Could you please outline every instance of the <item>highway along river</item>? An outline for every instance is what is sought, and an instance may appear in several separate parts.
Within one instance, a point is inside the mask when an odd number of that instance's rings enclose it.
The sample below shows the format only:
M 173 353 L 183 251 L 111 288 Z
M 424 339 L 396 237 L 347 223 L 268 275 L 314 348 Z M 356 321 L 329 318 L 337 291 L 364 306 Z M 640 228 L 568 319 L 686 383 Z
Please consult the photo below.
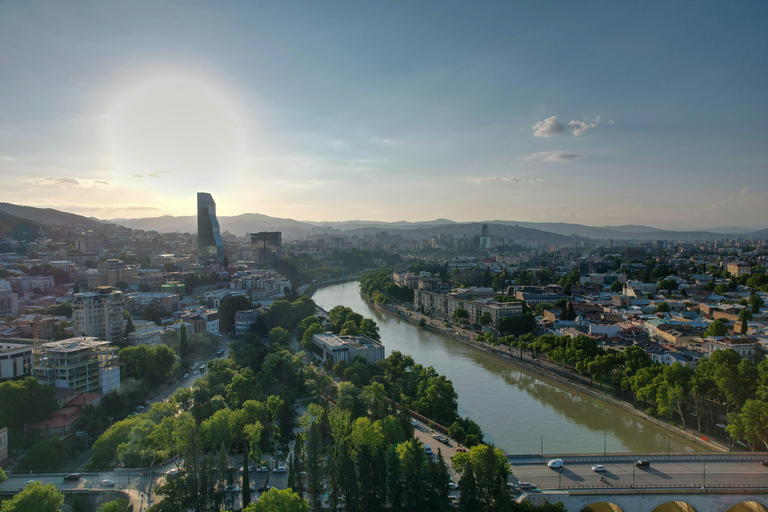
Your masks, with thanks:
M 317 304 L 326 310 L 342 305 L 376 321 L 388 356 L 395 350 L 410 355 L 416 363 L 431 366 L 451 380 L 458 395 L 459 414 L 470 417 L 482 427 L 487 440 L 511 454 L 540 454 L 542 439 L 544 453 L 552 455 L 571 453 L 601 453 L 606 449 L 608 453 L 645 452 L 676 452 L 707 451 L 705 448 L 611 405 L 520 369 L 506 362 L 444 336 L 429 332 L 391 316 L 383 314 L 361 299 L 358 281 L 320 288 L 312 297 Z

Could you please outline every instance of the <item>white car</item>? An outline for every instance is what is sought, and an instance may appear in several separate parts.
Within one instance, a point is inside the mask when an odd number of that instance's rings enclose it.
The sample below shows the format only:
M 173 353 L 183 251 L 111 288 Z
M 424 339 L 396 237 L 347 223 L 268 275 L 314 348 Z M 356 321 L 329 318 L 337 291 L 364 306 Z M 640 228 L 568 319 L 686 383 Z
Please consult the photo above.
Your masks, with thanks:
M 453 481 L 451 479 L 448 484 L 448 488 L 451 490 L 455 490 L 459 488 L 459 485 Z
M 597 472 L 603 472 L 606 470 L 604 466 L 602 465 L 596 465 L 591 467 L 592 471 Z
M 259 466 L 256 470 L 256 472 L 262 473 L 263 471 L 264 473 L 268 472 L 268 468 L 265 466 Z
M 563 467 L 564 463 L 562 459 L 553 459 L 548 462 L 548 467 L 554 469 L 558 469 Z
M 285 473 L 287 472 L 287 468 L 284 466 L 279 466 L 272 471 L 275 473 Z

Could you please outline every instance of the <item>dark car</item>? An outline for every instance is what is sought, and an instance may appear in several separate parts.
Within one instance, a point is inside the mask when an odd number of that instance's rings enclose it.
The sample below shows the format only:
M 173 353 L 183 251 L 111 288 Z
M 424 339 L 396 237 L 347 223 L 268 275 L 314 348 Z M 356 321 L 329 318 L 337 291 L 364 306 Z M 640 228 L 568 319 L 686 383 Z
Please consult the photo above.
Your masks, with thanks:
M 64 481 L 77 481 L 81 478 L 81 474 L 77 473 L 72 473 L 65 476 L 64 477 Z
M 272 489 L 272 486 L 266 485 L 259 487 L 258 491 L 263 493 L 264 492 L 268 491 L 268 490 Z
M 761 461 L 761 464 L 766 467 L 768 467 L 768 459 Z
M 634 466 L 640 468 L 647 468 L 650 466 L 650 462 L 646 460 L 637 460 L 636 462 L 635 460 Z

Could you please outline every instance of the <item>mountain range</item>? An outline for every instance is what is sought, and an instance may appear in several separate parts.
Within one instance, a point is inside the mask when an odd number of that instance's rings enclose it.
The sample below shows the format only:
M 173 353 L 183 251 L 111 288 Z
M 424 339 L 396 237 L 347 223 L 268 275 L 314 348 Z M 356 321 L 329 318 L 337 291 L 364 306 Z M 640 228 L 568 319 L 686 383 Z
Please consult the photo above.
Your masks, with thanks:
M 628 241 L 669 240 L 712 240 L 739 237 L 763 239 L 768 238 L 768 229 L 757 230 L 740 227 L 727 227 L 696 231 L 683 231 L 665 230 L 642 225 L 590 226 L 572 223 L 528 222 L 504 220 L 493 220 L 478 222 L 457 222 L 442 218 L 429 221 L 410 222 L 406 221 L 389 222 L 356 220 L 337 222 L 298 221 L 293 219 L 273 217 L 255 212 L 232 216 L 219 216 L 222 231 L 240 235 L 262 231 L 281 231 L 285 239 L 302 238 L 308 234 L 337 233 L 365 235 L 385 231 L 406 236 L 430 237 L 440 234 L 449 234 L 455 237 L 472 236 L 479 234 L 483 224 L 489 224 L 491 235 L 505 238 L 566 245 L 580 238 L 609 239 Z M 39 208 L 0 202 L 0 211 L 19 219 L 25 219 L 41 225 L 75 226 L 93 229 L 104 223 L 116 224 L 135 229 L 163 232 L 196 232 L 196 216 L 165 216 L 135 219 L 122 218 L 105 220 L 96 219 L 48 208 Z M 6 224 L 19 222 L 4 218 Z

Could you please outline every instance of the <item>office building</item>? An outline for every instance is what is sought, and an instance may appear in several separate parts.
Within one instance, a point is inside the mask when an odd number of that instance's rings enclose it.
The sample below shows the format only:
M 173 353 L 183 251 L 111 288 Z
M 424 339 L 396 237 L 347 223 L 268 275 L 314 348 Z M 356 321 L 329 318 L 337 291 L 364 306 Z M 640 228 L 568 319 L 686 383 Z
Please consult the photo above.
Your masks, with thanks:
M 224 265 L 224 247 L 220 232 L 220 226 L 216 216 L 216 206 L 212 196 L 208 193 L 201 192 L 197 194 L 197 202 L 198 210 L 197 214 L 198 228 L 198 244 L 199 262 L 204 265 L 213 263 L 223 267 Z
M 374 363 L 379 360 L 385 358 L 385 350 L 382 344 L 364 335 L 345 336 L 341 336 L 331 333 L 313 335 L 311 351 L 313 355 L 321 361 L 332 360 L 334 365 L 341 361 L 351 364 L 357 356 L 365 357 L 368 363 Z
M 19 342 L 0 341 L 0 381 L 24 377 L 31 375 L 32 347 L 31 340 L 19 340 Z
M 280 260 L 281 246 L 281 232 L 260 232 L 250 234 L 251 244 L 251 249 L 255 259 L 258 261 L 265 261 L 272 262 Z
M 123 332 L 124 298 L 122 292 L 111 287 L 96 287 L 94 292 L 75 294 L 72 303 L 72 310 L 74 330 L 76 334 L 95 338 L 111 342 L 122 339 Z

